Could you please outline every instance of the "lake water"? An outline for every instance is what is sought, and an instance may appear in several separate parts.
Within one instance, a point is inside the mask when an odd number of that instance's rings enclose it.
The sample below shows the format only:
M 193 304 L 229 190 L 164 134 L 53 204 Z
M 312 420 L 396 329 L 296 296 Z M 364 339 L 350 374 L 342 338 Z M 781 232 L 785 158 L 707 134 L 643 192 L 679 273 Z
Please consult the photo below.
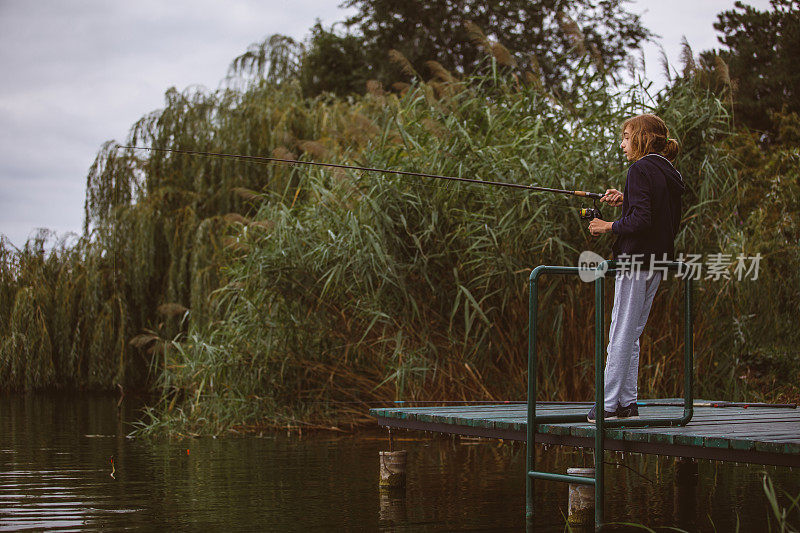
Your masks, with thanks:
M 524 516 L 524 446 L 493 441 L 457 440 L 410 433 L 399 433 L 394 448 L 408 450 L 407 488 L 399 493 L 382 493 L 378 487 L 378 451 L 388 448 L 385 431 L 366 430 L 353 435 L 323 434 L 294 436 L 278 433 L 249 437 L 150 440 L 126 438 L 138 413 L 127 401 L 117 410 L 115 397 L 75 396 L 0 396 L 0 530 L 92 531 L 105 530 L 378 531 L 523 531 L 526 527 Z M 759 472 L 766 470 L 779 488 L 797 496 L 800 491 L 798 476 L 788 469 L 699 461 L 699 486 L 682 492 L 675 486 L 674 459 L 609 453 L 606 460 L 626 465 L 607 469 L 607 520 L 708 531 L 733 531 L 738 517 L 742 531 L 766 531 L 769 512 Z M 538 482 L 537 521 L 533 531 L 563 531 L 568 491 L 565 484 Z M 591 455 L 551 448 L 541 450 L 541 466 L 555 472 L 591 461 Z

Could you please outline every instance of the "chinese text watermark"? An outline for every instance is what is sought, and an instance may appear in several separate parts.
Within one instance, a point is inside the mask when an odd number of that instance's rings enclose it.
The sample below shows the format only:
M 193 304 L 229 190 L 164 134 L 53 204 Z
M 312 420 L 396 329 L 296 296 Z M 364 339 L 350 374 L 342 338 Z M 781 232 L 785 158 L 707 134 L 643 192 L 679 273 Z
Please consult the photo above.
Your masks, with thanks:
M 761 257 L 760 252 L 753 256 L 718 253 L 700 254 L 686 254 L 680 253 L 673 262 L 665 258 L 659 259 L 641 254 L 621 254 L 615 258 L 617 273 L 638 275 L 641 271 L 649 277 L 658 272 L 666 279 L 669 271 L 674 271 L 675 277 L 682 279 L 721 281 L 722 280 L 758 280 Z M 578 267 L 580 276 L 583 281 L 589 282 L 604 276 L 608 268 L 608 263 L 599 255 L 590 251 L 585 251 L 580 254 Z

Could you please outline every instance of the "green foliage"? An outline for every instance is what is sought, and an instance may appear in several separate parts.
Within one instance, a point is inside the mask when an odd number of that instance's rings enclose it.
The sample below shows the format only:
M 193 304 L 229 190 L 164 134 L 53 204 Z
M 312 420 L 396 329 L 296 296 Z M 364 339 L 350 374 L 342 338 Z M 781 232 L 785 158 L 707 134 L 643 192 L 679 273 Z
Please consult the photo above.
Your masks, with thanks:
M 797 522 L 800 517 L 800 494 L 794 496 L 784 491 L 780 491 L 782 494 L 776 489 L 770 476 L 765 471 L 762 475 L 762 487 L 769 505 L 769 510 L 771 514 L 767 516 L 768 532 L 776 531 L 782 533 L 797 533 L 800 529 L 800 523 Z
M 7 390 L 61 387 L 92 387 L 110 388 L 113 383 L 121 382 L 126 363 L 122 332 L 119 327 L 124 320 L 110 290 L 111 270 L 108 262 L 90 256 L 91 245 L 87 239 L 78 239 L 75 243 L 57 242 L 50 252 L 45 252 L 47 233 L 40 233 L 21 250 L 9 251 L 3 242 L 3 277 L 2 307 L 10 311 L 3 315 L 2 334 L 0 341 L 0 376 Z
M 718 40 L 728 49 L 720 51 L 719 55 L 727 65 L 730 77 L 736 87 L 735 108 L 737 119 L 750 128 L 775 133 L 769 112 L 800 113 L 800 74 L 796 66 L 800 60 L 800 0 L 770 0 L 771 10 L 762 12 L 740 1 L 735 2 L 735 8 L 721 13 L 713 27 L 723 35 Z M 713 51 L 705 55 L 707 61 L 714 57 Z
M 800 116 L 793 114 L 774 114 L 771 129 L 778 133 L 768 150 L 764 150 L 757 134 L 742 130 L 728 140 L 729 149 L 737 160 L 738 178 L 736 201 L 733 209 L 735 224 L 721 245 L 735 254 L 742 253 L 752 256 L 762 254 L 758 285 L 736 283 L 730 288 L 731 302 L 735 313 L 736 351 L 739 356 L 738 378 L 747 385 L 748 392 L 757 396 L 763 391 L 771 391 L 773 395 L 795 400 L 799 394 L 798 381 L 800 371 L 795 358 L 797 303 L 800 296 L 800 188 Z
M 156 382 L 162 369 L 157 364 L 169 344 L 184 333 L 189 322 L 199 326 L 210 320 L 209 296 L 226 281 L 222 267 L 228 258 L 242 251 L 230 230 L 251 225 L 247 217 L 267 191 L 297 201 L 297 176 L 285 169 L 221 160 L 123 150 L 111 141 L 102 147 L 87 176 L 85 235 L 73 243 L 57 245 L 47 252 L 46 233 L 15 251 L 3 241 L 0 251 L 0 371 L 6 389 L 81 388 L 109 390 L 116 386 L 143 387 Z M 283 78 L 292 61 L 292 42 L 275 35 L 234 61 L 228 84 L 215 92 L 167 90 L 164 109 L 146 116 L 134 125 L 126 144 L 257 154 L 276 148 L 320 154 L 341 144 L 356 145 L 373 131 L 351 105 L 302 99 L 297 81 Z M 331 135 L 317 143 L 324 126 Z M 260 231 L 258 221 L 251 231 Z
M 339 34 L 332 29 L 328 32 L 318 22 L 311 30 L 309 46 L 303 57 L 299 77 L 303 94 L 308 97 L 326 93 L 342 96 L 350 94 L 363 94 L 366 88 L 366 84 L 373 76 L 369 66 L 363 38 L 349 34 Z
M 266 190 L 250 219 L 262 225 L 239 226 L 234 238 L 238 250 L 225 265 L 228 284 L 215 293 L 214 320 L 208 327 L 191 327 L 190 341 L 180 343 L 165 364 L 163 405 L 152 412 L 151 431 L 166 427 L 185 433 L 217 432 L 229 428 L 358 420 L 369 404 L 397 399 L 514 399 L 524 397 L 527 323 L 527 275 L 536 264 L 574 264 L 581 249 L 608 251 L 608 243 L 589 238 L 569 201 L 475 186 L 454 185 L 315 168 L 285 168 L 295 191 Z M 681 249 L 699 252 L 729 250 L 737 188 L 735 160 L 725 144 L 732 134 L 726 106 L 691 79 L 678 81 L 665 93 L 651 97 L 642 86 L 617 93 L 590 67 L 588 58 L 570 82 L 580 90 L 577 98 L 562 101 L 540 86 L 521 86 L 512 76 L 477 77 L 468 81 L 414 85 L 403 97 L 370 94 L 349 102 L 322 103 L 319 113 L 332 118 L 315 133 L 323 139 L 339 138 L 340 144 L 331 143 L 326 159 L 403 170 L 425 169 L 435 173 L 589 190 L 622 185 L 626 165 L 615 149 L 620 121 L 632 114 L 649 110 L 665 117 L 684 149 L 677 163 L 689 183 L 685 225 L 678 239 Z M 554 399 L 583 399 L 591 389 L 590 361 L 585 355 L 591 342 L 591 300 L 588 287 L 577 282 L 548 285 L 543 296 L 543 394 Z M 742 393 L 740 381 L 730 379 L 739 367 L 730 355 L 735 334 L 720 334 L 718 324 L 734 321 L 730 313 L 731 285 L 706 282 L 698 290 L 700 312 L 696 324 L 697 362 L 701 394 Z M 680 285 L 674 281 L 659 294 L 643 352 L 641 378 L 650 395 L 679 394 L 682 378 L 668 369 L 680 364 Z M 360 116 L 362 137 L 337 129 L 354 119 L 334 120 L 333 116 Z M 756 289 L 740 303 L 746 309 Z
M 302 44 L 285 35 L 273 34 L 260 43 L 256 43 L 250 46 L 246 52 L 234 59 L 229 69 L 228 82 L 243 81 L 245 85 L 250 80 L 263 80 L 273 84 L 278 84 L 295 78 L 300 68 L 300 63 L 305 49 Z
M 370 404 L 397 399 L 520 399 L 526 391 L 527 277 L 537 264 L 573 264 L 585 248 L 608 254 L 611 241 L 589 237 L 571 199 L 357 172 L 127 149 L 110 142 L 102 148 L 87 178 L 85 235 L 45 253 L 44 234 L 19 251 L 0 245 L 0 379 L 13 389 L 156 386 L 162 394 L 144 429 L 216 434 L 227 429 L 359 422 Z M 740 374 L 756 368 L 768 375 L 797 371 L 783 354 L 800 340 L 789 320 L 798 285 L 797 256 L 797 116 L 775 115 L 781 135 L 777 150 L 763 155 L 754 136 L 733 134 L 729 110 L 694 70 L 655 96 L 641 85 L 619 90 L 586 52 L 565 78 L 569 96 L 531 78 L 525 84 L 509 69 L 497 69 L 502 53 L 486 45 L 479 74 L 459 81 L 438 63 L 427 63 L 437 76 L 428 83 L 417 81 L 397 96 L 374 85 L 364 96 L 307 98 L 297 77 L 293 44 L 277 36 L 235 59 L 229 83 L 215 91 L 166 91 L 164 108 L 139 120 L 125 144 L 160 148 L 312 159 L 582 190 L 622 188 L 627 164 L 617 149 L 620 122 L 634 113 L 654 112 L 664 117 L 683 149 L 676 163 L 688 183 L 678 249 L 691 252 L 763 253 L 760 282 L 700 282 L 695 339 L 699 396 L 738 398 L 744 395 L 795 394 L 790 388 L 760 388 Z M 591 290 L 578 281 L 546 284 L 542 296 L 542 393 L 553 399 L 584 399 L 591 390 Z M 679 395 L 682 339 L 679 282 L 670 282 L 658 294 L 640 355 L 642 389 L 655 396 Z
M 435 58 L 445 69 L 458 75 L 471 74 L 487 66 L 483 61 L 484 53 L 492 51 L 508 65 L 519 65 L 521 69 L 542 77 L 546 84 L 564 90 L 568 89 L 564 84 L 582 54 L 591 53 L 600 69 L 610 73 L 617 72 L 629 50 L 653 35 L 642 26 L 638 16 L 626 11 L 621 0 L 605 0 L 599 3 L 586 0 L 567 2 L 516 0 L 496 0 L 488 3 L 473 0 L 429 2 L 418 0 L 346 0 L 342 6 L 357 9 L 357 13 L 345 22 L 348 26 L 356 28 L 358 38 L 351 38 L 362 47 L 353 58 L 364 58 L 374 78 L 387 85 L 409 76 L 410 72 L 388 61 L 387 52 L 397 50 L 409 60 L 414 73 L 429 73 L 428 61 Z M 337 49 L 342 48 L 343 41 L 331 39 L 326 41 L 318 40 L 320 46 L 328 42 Z M 363 72 L 355 70 L 352 77 L 360 79 Z M 352 83 L 363 93 L 363 83 Z M 517 51 L 519 55 L 512 57 L 507 50 Z M 345 73 L 338 73 L 335 79 L 340 79 Z M 337 50 L 322 55 L 337 54 Z

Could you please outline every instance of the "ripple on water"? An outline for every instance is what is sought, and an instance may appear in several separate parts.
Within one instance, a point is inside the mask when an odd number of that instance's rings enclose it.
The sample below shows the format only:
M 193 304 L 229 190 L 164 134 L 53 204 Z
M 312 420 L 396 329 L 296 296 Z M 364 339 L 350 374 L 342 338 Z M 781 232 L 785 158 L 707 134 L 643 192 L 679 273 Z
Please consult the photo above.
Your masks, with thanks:
M 295 531 L 299 530 L 392 531 L 445 530 L 518 531 L 524 528 L 524 446 L 499 445 L 496 441 L 457 441 L 426 437 L 396 439 L 395 444 L 408 450 L 408 484 L 400 495 L 377 490 L 378 451 L 386 447 L 385 432 L 345 436 L 315 435 L 298 438 L 276 433 L 265 438 L 233 438 L 148 441 L 124 438 L 130 427 L 125 422 L 138 416 L 131 406 L 118 411 L 115 398 L 79 397 L 57 398 L 30 396 L 0 398 L 0 530 L 74 531 L 123 530 L 147 531 L 210 530 Z M 733 530 L 740 519 L 742 531 L 756 530 L 765 523 L 767 510 L 758 472 L 765 468 L 701 462 L 699 484 L 694 494 L 692 514 L 682 518 L 675 494 L 673 459 L 629 455 L 619 459 L 627 468 L 607 468 L 607 515 L 611 519 L 657 526 L 681 526 L 685 529 L 712 530 L 710 518 L 718 531 Z M 538 483 L 536 490 L 536 531 L 565 531 L 562 515 L 566 510 L 567 486 L 555 483 Z M 536 461 L 544 471 L 562 472 L 587 460 L 584 454 L 551 448 Z M 787 469 L 767 468 L 779 489 L 794 495 L 800 492 L 800 480 Z
M 11 468 L 0 473 L 0 530 L 6 531 L 19 530 L 41 530 L 52 531 L 85 530 L 92 527 L 92 522 L 106 522 L 105 516 L 140 512 L 142 508 L 118 507 L 119 501 L 114 495 L 104 493 L 109 483 L 97 483 L 97 479 L 107 474 L 107 470 L 78 468 L 32 470 L 18 468 L 30 465 L 17 465 L 17 469 Z

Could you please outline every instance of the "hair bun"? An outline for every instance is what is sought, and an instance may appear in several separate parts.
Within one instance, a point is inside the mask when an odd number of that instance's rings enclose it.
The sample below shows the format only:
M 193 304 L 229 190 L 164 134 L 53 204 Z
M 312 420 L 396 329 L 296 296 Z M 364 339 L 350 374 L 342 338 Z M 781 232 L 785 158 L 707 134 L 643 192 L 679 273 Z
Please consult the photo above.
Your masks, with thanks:
M 675 159 L 679 152 L 680 146 L 677 140 L 673 138 L 668 138 L 662 155 L 663 155 L 672 162 Z

